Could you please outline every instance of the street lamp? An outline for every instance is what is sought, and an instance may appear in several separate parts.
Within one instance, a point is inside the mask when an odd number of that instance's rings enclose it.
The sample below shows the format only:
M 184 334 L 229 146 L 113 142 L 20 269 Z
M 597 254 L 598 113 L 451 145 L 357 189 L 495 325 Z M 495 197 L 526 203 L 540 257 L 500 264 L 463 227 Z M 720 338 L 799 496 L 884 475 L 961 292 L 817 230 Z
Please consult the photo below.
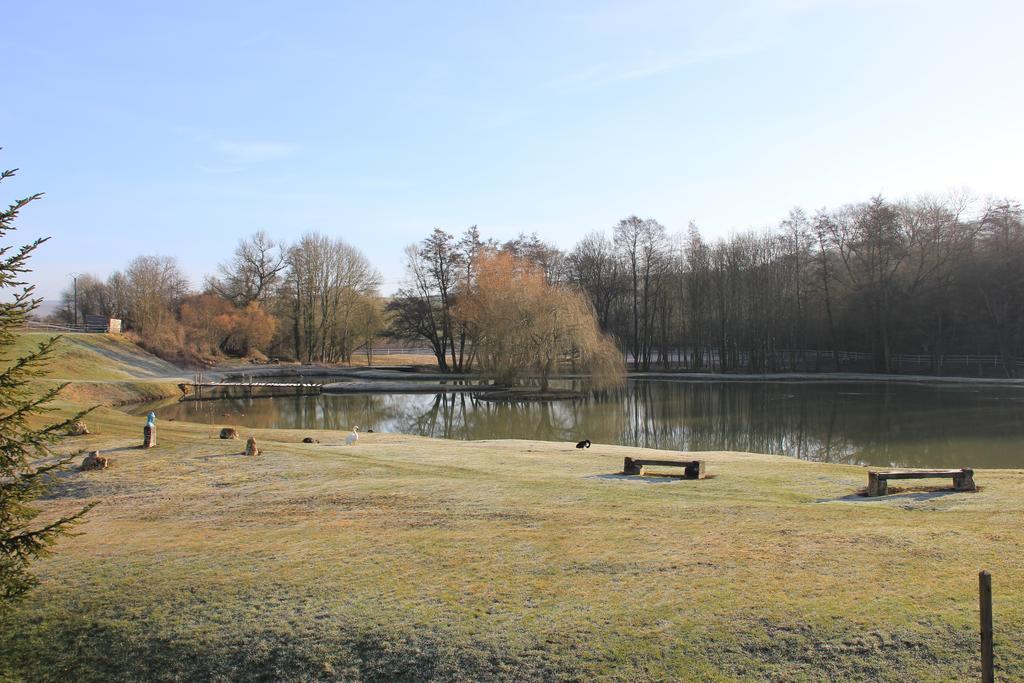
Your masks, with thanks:
M 81 274 L 75 273 L 70 273 L 69 276 L 73 278 L 73 287 L 74 295 L 73 306 L 74 326 L 78 327 L 78 317 L 77 294 L 77 280 Z

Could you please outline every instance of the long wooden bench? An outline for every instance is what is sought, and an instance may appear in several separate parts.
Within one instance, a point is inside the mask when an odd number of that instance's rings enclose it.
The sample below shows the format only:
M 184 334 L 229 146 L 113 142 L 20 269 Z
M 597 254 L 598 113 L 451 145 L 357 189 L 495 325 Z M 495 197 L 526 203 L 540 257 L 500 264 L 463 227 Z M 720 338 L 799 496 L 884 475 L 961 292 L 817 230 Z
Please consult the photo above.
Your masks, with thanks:
M 973 477 L 973 469 L 964 468 L 960 469 L 918 470 L 869 471 L 867 496 L 878 496 L 887 495 L 887 480 L 898 479 L 952 478 L 955 491 L 975 491 L 976 487 Z
M 686 479 L 705 479 L 705 464 L 703 460 L 683 461 L 669 460 L 635 459 L 627 457 L 624 460 L 623 473 L 627 475 L 643 475 L 644 471 L 644 466 L 653 466 L 684 467 L 683 477 Z

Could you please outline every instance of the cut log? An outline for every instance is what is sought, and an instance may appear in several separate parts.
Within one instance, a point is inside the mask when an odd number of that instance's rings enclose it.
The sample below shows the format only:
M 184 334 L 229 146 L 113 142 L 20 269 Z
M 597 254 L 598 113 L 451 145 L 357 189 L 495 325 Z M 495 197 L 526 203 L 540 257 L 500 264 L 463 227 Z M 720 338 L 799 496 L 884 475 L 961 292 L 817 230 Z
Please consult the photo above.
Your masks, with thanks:
M 68 436 L 77 436 L 88 435 L 90 433 L 85 422 L 80 420 L 76 420 L 68 427 Z
M 79 467 L 80 470 L 84 471 L 104 469 L 108 467 L 109 459 L 101 455 L 99 451 L 94 451 L 84 458 Z

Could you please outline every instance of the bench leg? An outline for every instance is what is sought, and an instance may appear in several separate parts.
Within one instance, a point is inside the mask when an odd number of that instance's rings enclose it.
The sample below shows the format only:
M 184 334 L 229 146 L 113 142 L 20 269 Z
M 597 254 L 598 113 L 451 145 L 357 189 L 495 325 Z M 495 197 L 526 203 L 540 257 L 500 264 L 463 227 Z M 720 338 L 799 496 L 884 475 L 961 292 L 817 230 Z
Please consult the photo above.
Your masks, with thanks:
M 877 473 L 873 472 L 869 472 L 869 478 L 867 494 L 870 497 L 887 495 L 887 481 L 879 477 Z
M 684 479 L 705 479 L 705 465 L 703 460 L 699 461 L 696 461 L 686 465 L 684 472 Z
M 624 460 L 623 473 L 626 475 L 642 475 L 642 466 L 636 464 L 632 458 L 626 457 Z
M 954 475 L 954 489 L 958 491 L 973 491 L 977 489 L 973 478 L 973 470 L 964 470 L 962 474 Z

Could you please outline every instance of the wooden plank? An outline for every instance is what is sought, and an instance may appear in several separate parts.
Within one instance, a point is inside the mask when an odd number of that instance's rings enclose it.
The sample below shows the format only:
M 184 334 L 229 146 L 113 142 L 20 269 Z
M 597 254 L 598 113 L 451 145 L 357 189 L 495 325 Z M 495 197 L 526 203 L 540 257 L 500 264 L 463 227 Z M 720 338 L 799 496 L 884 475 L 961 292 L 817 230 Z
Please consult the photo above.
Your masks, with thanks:
M 962 472 L 944 473 L 927 473 L 921 472 L 919 473 L 878 473 L 878 477 L 882 479 L 912 479 L 935 478 L 951 478 L 960 475 Z
M 244 388 L 249 387 L 280 387 L 307 388 L 322 387 L 322 384 L 306 383 L 250 383 L 246 382 L 240 383 L 233 383 L 222 382 L 218 383 L 202 383 L 192 385 L 198 387 L 240 387 Z
M 206 382 L 197 376 L 196 382 L 192 384 L 192 395 L 188 396 L 188 392 L 184 388 L 182 400 L 197 400 L 236 397 L 240 394 L 252 397 L 317 395 L 323 391 L 323 384 L 315 383 L 292 383 L 284 382 L 276 383 L 260 382 Z M 224 388 L 224 393 L 215 390 Z
M 958 468 L 956 469 L 917 469 L 895 470 L 870 470 L 879 474 L 886 475 L 915 474 L 919 473 L 924 474 L 931 474 L 949 476 L 962 472 L 964 468 Z
M 688 466 L 701 461 L 697 460 L 687 461 L 663 460 L 638 459 L 631 460 L 636 464 L 642 466 L 646 465 L 655 466 Z

